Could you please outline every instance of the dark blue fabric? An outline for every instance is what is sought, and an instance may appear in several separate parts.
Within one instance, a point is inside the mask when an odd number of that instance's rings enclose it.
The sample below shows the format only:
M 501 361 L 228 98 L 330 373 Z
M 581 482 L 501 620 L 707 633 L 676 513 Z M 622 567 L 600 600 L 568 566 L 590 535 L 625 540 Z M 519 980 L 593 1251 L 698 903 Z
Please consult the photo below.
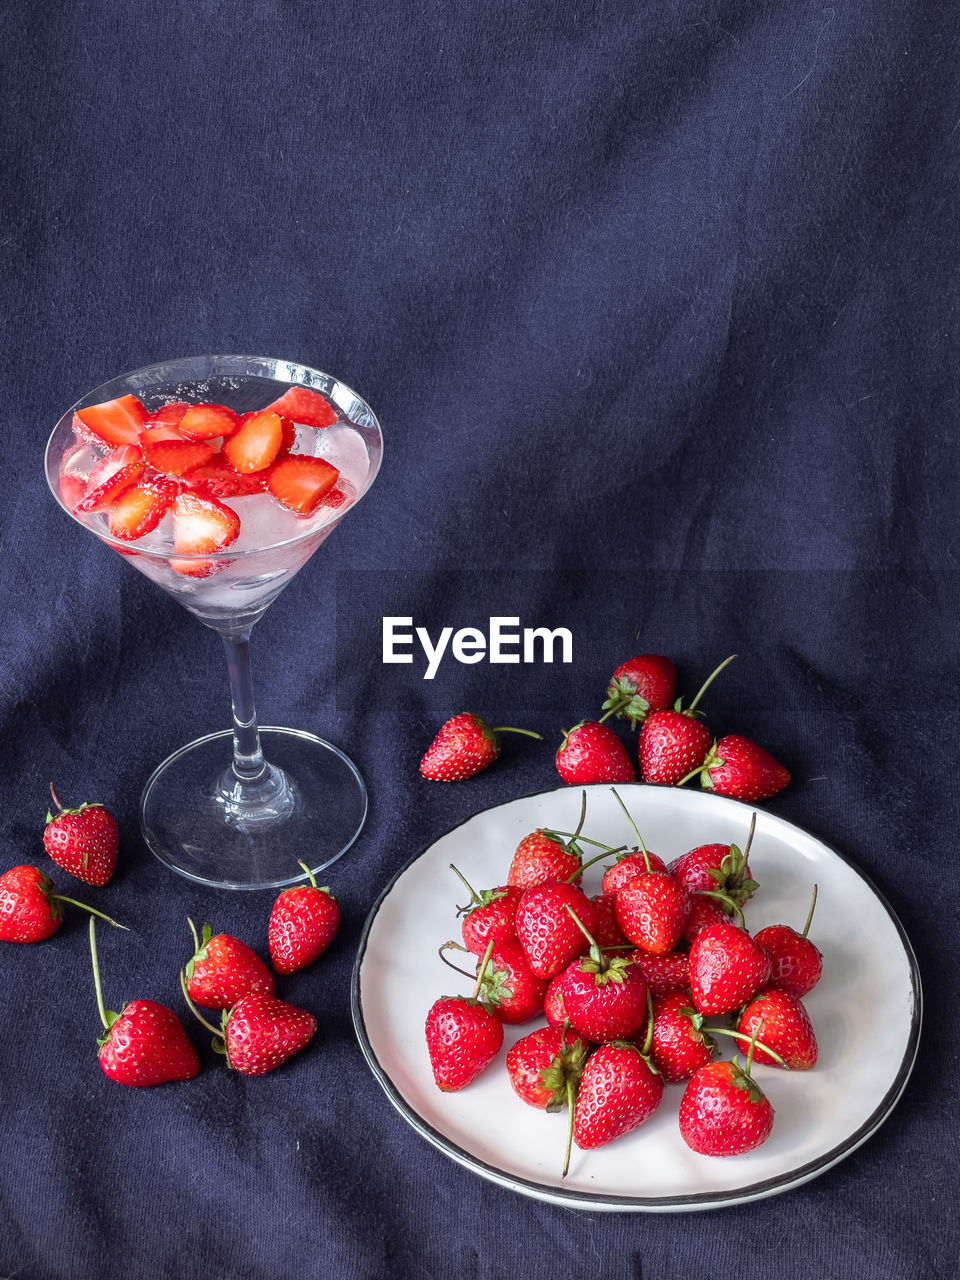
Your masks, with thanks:
M 958 21 L 949 4 L 727 0 L 389 6 L 276 0 L 140 5 L 94 0 L 50 7 L 27 1 L 1 15 L 6 152 L 0 249 L 5 306 L 1 447 L 4 626 L 0 635 L 3 866 L 38 859 L 47 780 L 69 797 L 106 799 L 122 821 L 122 865 L 112 885 L 85 895 L 134 929 L 101 939 L 108 1003 L 146 995 L 176 1004 L 187 913 L 257 943 L 271 896 L 204 892 L 172 877 L 144 849 L 135 824 L 139 786 L 166 751 L 227 721 L 226 689 L 217 639 L 55 509 L 39 465 L 47 433 L 68 403 L 110 376 L 173 355 L 237 350 L 303 359 L 352 383 L 382 415 L 387 455 L 375 489 L 257 627 L 255 655 L 262 718 L 322 732 L 354 755 L 370 783 L 373 811 L 361 845 L 329 875 L 344 907 L 344 928 L 329 957 L 283 987 L 322 1022 L 316 1046 L 274 1077 L 244 1081 L 207 1056 L 195 1083 L 149 1091 L 121 1090 L 98 1072 L 84 923 L 74 915 L 51 942 L 2 952 L 0 1273 L 19 1277 L 462 1277 L 543 1276 L 946 1277 L 960 1270 L 954 1194 L 958 1084 L 952 1020 L 956 999 L 957 474 Z M 759 737 L 792 767 L 796 782 L 770 807 L 821 835 L 862 865 L 894 903 L 917 947 L 932 1014 L 911 1089 L 880 1133 L 837 1169 L 787 1197 L 702 1216 L 590 1216 L 538 1205 L 480 1181 L 424 1144 L 391 1109 L 363 1062 L 349 1022 L 349 975 L 363 921 L 382 884 L 421 846 L 481 807 L 551 785 L 558 728 L 595 711 L 609 670 L 633 651 L 673 654 L 689 688 L 728 651 L 742 657 L 709 699 L 715 723 Z M 502 667 L 382 667 L 378 632 L 383 614 L 411 615 L 434 632 L 503 614 L 574 630 L 573 666 Z M 509 745 L 498 768 L 458 788 L 421 783 L 415 763 L 439 722 L 466 707 L 545 730 L 550 746 Z

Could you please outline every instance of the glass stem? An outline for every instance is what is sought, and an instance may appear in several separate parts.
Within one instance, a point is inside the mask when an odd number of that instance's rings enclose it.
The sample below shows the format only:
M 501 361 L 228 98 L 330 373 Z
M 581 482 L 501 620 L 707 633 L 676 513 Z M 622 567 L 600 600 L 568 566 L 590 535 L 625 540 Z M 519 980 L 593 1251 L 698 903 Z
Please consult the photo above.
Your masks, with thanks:
M 232 706 L 234 755 L 233 771 L 240 782 L 255 782 L 263 777 L 267 769 L 261 747 L 253 691 L 250 655 L 250 629 L 238 634 L 221 633 L 226 654 Z

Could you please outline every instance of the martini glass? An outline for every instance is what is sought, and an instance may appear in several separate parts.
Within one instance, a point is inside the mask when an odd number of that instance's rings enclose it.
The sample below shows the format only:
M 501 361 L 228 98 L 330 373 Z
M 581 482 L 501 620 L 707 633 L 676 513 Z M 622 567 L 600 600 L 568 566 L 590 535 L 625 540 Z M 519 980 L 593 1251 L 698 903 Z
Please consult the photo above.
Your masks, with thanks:
M 258 726 L 250 665 L 250 635 L 255 623 L 373 482 L 381 463 L 382 437 L 377 419 L 365 402 L 337 378 L 300 364 L 263 357 L 203 355 L 149 366 L 101 385 L 72 406 L 54 428 L 46 449 L 46 475 L 53 495 L 68 514 L 173 597 L 206 626 L 219 633 L 224 644 L 232 705 L 232 728 L 205 735 L 180 748 L 157 766 L 145 785 L 140 804 L 140 824 L 146 844 L 161 861 L 189 879 L 216 887 L 249 889 L 282 887 L 305 878 L 301 861 L 316 874 L 344 854 L 357 839 L 368 811 L 365 785 L 354 763 L 340 749 L 302 729 Z M 108 449 L 92 445 L 74 430 L 74 412 L 126 395 L 136 396 L 150 412 L 172 401 L 220 403 L 239 413 L 265 408 L 293 386 L 321 393 L 337 412 L 337 422 L 328 428 L 298 427 L 293 452 L 321 455 L 341 472 L 335 493 L 306 517 L 285 509 L 267 493 L 222 500 L 240 516 L 241 534 L 227 549 L 203 555 L 174 555 L 169 514 L 155 532 L 133 542 L 111 537 L 105 513 L 77 514 L 74 508 L 88 474 Z

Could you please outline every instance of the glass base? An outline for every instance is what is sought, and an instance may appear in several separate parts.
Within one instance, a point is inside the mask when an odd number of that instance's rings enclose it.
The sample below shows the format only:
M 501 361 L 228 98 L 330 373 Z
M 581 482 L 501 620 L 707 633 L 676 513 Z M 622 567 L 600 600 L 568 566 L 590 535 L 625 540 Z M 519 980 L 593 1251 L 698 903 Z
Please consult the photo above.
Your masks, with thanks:
M 180 748 L 156 768 L 144 787 L 140 807 L 141 830 L 148 847 L 164 864 L 191 880 L 219 888 L 244 889 L 280 888 L 306 879 L 300 860 L 316 873 L 331 865 L 355 843 L 367 814 L 367 789 L 353 762 L 336 747 L 305 731 L 275 727 L 260 727 L 263 755 L 268 762 L 254 806 L 249 805 L 249 783 L 240 789 L 232 771 L 232 732 L 227 730 L 205 736 Z

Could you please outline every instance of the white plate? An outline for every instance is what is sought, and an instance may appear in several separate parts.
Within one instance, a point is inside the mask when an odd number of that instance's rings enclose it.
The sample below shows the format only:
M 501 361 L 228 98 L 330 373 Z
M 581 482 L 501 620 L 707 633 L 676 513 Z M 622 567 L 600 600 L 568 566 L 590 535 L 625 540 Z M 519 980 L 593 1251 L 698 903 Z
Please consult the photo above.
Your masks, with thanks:
M 820 891 L 811 937 L 824 955 L 824 979 L 804 1001 L 817 1034 L 821 1056 L 813 1072 L 793 1073 L 759 1065 L 754 1071 L 777 1112 L 772 1138 L 755 1151 L 732 1159 L 697 1156 L 683 1142 L 676 1122 L 682 1087 L 669 1085 L 657 1114 L 633 1134 L 592 1152 L 573 1151 L 568 1178 L 560 1178 L 567 1116 L 548 1115 L 522 1103 L 512 1091 L 501 1056 L 462 1092 L 446 1094 L 435 1088 L 425 1044 L 423 1019 L 440 995 L 469 994 L 469 984 L 442 965 L 436 950 L 446 939 L 460 937 L 455 907 L 466 895 L 448 866 L 452 861 L 478 889 L 503 884 L 513 852 L 521 837 L 541 826 L 573 831 L 580 811 L 580 789 L 564 787 L 502 804 L 469 819 L 422 851 L 388 883 L 368 918 L 354 968 L 352 997 L 354 1023 L 363 1052 L 391 1102 L 421 1135 L 456 1161 L 492 1181 L 541 1200 L 583 1209 L 629 1211 L 675 1211 L 703 1209 L 764 1198 L 800 1185 L 828 1169 L 866 1141 L 888 1115 L 903 1091 L 915 1060 L 921 1020 L 921 987 L 914 954 L 899 921 L 873 885 L 842 856 L 794 825 L 759 809 L 750 863 L 761 888 L 746 909 L 751 932 L 774 922 L 801 928 L 814 882 Z M 637 785 L 619 787 L 649 847 L 668 860 L 704 842 L 744 842 L 752 808 L 709 793 Z M 630 830 L 608 787 L 588 787 L 587 835 L 614 846 L 632 841 Z M 602 862 L 584 874 L 587 893 L 598 893 Z M 505 1049 L 541 1022 L 506 1029 Z

